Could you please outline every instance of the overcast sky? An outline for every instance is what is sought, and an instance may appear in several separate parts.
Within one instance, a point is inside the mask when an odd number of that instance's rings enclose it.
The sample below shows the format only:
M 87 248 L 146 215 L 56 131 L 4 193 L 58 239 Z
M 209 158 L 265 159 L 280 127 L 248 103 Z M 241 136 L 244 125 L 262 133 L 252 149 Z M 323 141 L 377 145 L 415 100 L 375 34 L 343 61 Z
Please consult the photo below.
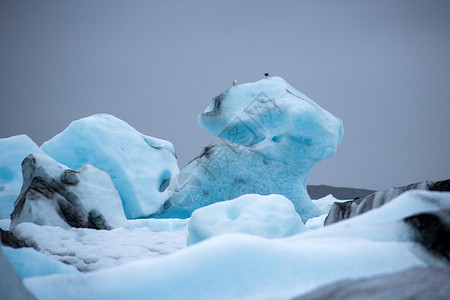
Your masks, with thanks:
M 450 178 L 450 1 L 136 1 L 0 1 L 0 138 L 26 133 L 39 145 L 63 130 L 71 121 L 97 113 L 110 113 L 124 120 L 142 133 L 171 141 L 175 146 L 181 168 L 215 138 L 197 125 L 197 117 L 209 104 L 211 99 L 228 88 L 234 79 L 241 83 L 262 79 L 264 71 L 282 77 L 325 109 L 344 121 L 345 134 L 336 156 L 316 164 L 308 183 L 379 189 L 407 184 L 428 179 L 435 180 Z

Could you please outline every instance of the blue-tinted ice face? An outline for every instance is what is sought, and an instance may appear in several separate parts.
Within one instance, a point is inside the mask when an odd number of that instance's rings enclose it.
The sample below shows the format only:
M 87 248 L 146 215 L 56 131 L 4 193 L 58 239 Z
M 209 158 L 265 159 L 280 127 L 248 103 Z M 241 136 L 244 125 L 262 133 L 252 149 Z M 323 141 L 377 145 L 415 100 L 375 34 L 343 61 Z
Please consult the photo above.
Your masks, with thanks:
M 204 113 L 200 114 L 198 119 L 200 126 L 207 130 L 216 136 L 232 143 L 248 146 L 262 152 L 270 159 L 296 161 L 310 160 L 314 162 L 319 161 L 334 155 L 343 135 L 343 128 L 342 121 L 325 110 L 303 94 L 295 89 L 279 77 L 270 77 L 254 83 L 248 83 L 232 87 L 220 95 L 215 97 Z

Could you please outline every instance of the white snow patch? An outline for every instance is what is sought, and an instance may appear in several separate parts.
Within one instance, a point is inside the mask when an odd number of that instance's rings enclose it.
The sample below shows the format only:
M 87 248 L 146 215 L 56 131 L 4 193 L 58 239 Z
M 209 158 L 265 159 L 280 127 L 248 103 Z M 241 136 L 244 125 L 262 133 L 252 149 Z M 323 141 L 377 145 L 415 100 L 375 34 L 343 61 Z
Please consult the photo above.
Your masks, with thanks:
M 187 231 L 182 230 L 170 232 L 153 232 L 146 228 L 138 228 L 129 230 L 125 228 L 118 228 L 111 231 L 80 228 L 65 229 L 53 226 L 41 226 L 31 223 L 20 223 L 12 231 L 15 236 L 30 245 L 53 258 L 66 263 L 73 265 L 81 271 L 90 271 L 117 266 L 129 262 L 143 259 L 144 258 L 154 258 L 172 253 L 185 247 L 187 236 Z

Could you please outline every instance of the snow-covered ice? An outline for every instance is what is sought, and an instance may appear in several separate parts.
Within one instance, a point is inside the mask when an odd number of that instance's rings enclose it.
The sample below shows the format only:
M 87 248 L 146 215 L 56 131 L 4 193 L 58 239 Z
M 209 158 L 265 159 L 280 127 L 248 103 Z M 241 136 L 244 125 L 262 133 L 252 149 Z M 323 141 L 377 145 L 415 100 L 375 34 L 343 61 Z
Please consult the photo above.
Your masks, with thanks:
M 227 233 L 247 233 L 258 236 L 269 238 L 278 238 L 285 237 L 296 234 L 305 230 L 304 226 L 291 201 L 281 195 L 270 195 L 264 196 L 253 194 L 247 194 L 232 200 L 220 202 L 198 209 L 191 216 L 188 229 L 189 233 L 187 244 L 193 244 L 211 237 Z
M 8 218 L 13 211 L 14 207 L 14 202 L 19 194 L 22 186 L 22 173 L 21 164 L 25 157 L 32 153 L 43 154 L 42 150 L 26 135 L 19 135 L 6 138 L 0 139 L 0 219 L 4 218 Z
M 90 165 L 83 166 L 76 171 L 71 170 L 44 154 L 29 154 L 22 163 L 24 181 L 21 192 L 15 204 L 15 208 L 11 218 L 11 229 L 21 222 L 31 222 L 41 225 L 53 225 L 65 228 L 76 227 L 84 227 L 106 229 L 118 227 L 126 227 L 128 223 L 123 210 L 121 200 L 109 175 L 105 172 Z
M 92 165 L 109 173 L 120 195 L 127 218 L 137 218 L 147 216 L 158 211 L 168 198 L 166 189 L 172 176 L 176 175 L 179 171 L 173 145 L 169 142 L 141 134 L 127 123 L 111 115 L 103 114 L 98 114 L 72 122 L 65 130 L 48 141 L 41 146 L 42 150 L 57 161 L 73 169 L 77 169 L 87 164 Z
M 419 244 L 414 242 L 414 231 L 402 220 L 417 213 L 434 212 L 450 208 L 450 193 L 415 191 L 406 193 L 386 205 L 360 216 L 319 229 L 306 231 L 287 238 L 275 239 L 268 239 L 247 234 L 225 234 L 213 237 L 166 256 L 155 259 L 143 260 L 86 274 L 38 277 L 25 279 L 26 286 L 40 299 L 56 298 L 73 299 L 145 299 L 149 297 L 158 299 L 290 299 L 319 287 L 341 280 L 365 278 L 393 273 L 417 267 L 445 267 L 448 263 L 432 254 Z M 18 226 L 29 226 L 33 232 L 38 225 L 22 223 Z M 70 233 L 85 231 L 89 229 L 72 229 Z M 37 232 L 27 234 L 33 238 Z M 122 255 L 127 252 L 126 248 L 122 248 Z M 62 228 L 52 227 L 58 230 L 64 232 Z M 109 232 L 119 231 L 127 229 L 117 229 Z M 97 241 L 102 238 L 94 237 Z
M 163 258 L 127 264 L 121 267 L 84 275 L 32 278 L 24 280 L 26 285 L 39 299 L 56 299 L 62 297 L 66 299 L 149 299 L 223 299 L 287 299 L 325 284 L 344 278 L 358 278 L 394 272 L 426 264 L 416 256 L 415 252 L 419 250 L 413 244 L 385 242 L 357 239 L 345 239 L 338 242 L 334 239 L 321 239 L 293 244 L 277 242 L 245 234 L 229 234 L 213 238 Z
M 381 206 L 405 192 L 409 190 L 420 190 L 443 191 L 449 190 L 450 184 L 450 179 L 435 182 L 431 181 L 424 181 L 400 187 L 393 187 L 386 190 L 376 192 L 363 198 L 358 198 L 342 203 L 337 202 L 329 209 L 329 213 L 325 221 L 326 225 L 334 223 L 346 218 L 350 218 L 356 215 L 361 214 L 373 209 Z
M 71 264 L 81 271 L 90 271 L 118 266 L 128 262 L 140 260 L 147 258 L 156 258 L 162 255 L 167 255 L 185 247 L 187 236 L 187 230 L 166 231 L 160 232 L 152 231 L 145 227 L 132 229 L 120 228 L 109 230 L 99 230 L 83 228 L 78 228 L 64 229 L 60 227 L 52 226 L 41 226 L 31 223 L 20 223 L 12 231 L 14 235 L 28 245 L 33 247 L 48 255 L 52 258 L 65 263 Z
M 128 220 L 128 226 L 130 229 L 139 228 L 147 228 L 153 231 L 161 232 L 162 231 L 170 231 L 187 230 L 188 225 L 190 218 L 184 219 L 156 219 L 150 218 L 148 219 L 140 219 Z
M 224 140 L 224 144 L 206 147 L 202 154 L 187 165 L 178 176 L 173 179 L 168 189 L 171 195 L 170 204 L 161 213 L 171 217 L 187 217 L 196 209 L 217 202 L 236 198 L 241 195 L 252 193 L 264 195 L 273 194 L 282 194 L 293 202 L 296 209 L 304 222 L 308 219 L 320 215 L 320 211 L 312 202 L 306 191 L 306 184 L 313 165 L 317 162 L 334 155 L 343 135 L 343 128 L 341 120 L 335 117 L 288 84 L 281 77 L 271 77 L 252 83 L 248 83 L 232 87 L 214 99 L 209 107 L 199 117 L 199 124 L 216 136 Z

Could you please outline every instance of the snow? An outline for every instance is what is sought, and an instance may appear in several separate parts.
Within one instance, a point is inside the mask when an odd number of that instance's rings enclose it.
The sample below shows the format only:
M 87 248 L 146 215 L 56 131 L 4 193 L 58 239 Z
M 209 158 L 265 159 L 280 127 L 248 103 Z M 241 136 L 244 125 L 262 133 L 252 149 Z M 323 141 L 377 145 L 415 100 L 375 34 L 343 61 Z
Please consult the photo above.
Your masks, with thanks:
M 103 114 L 98 114 L 72 122 L 65 130 L 48 141 L 41 146 L 42 150 L 57 161 L 68 166 L 73 169 L 77 169 L 87 164 L 92 165 L 109 173 L 121 198 L 127 218 L 137 218 L 147 216 L 158 211 L 168 198 L 166 188 L 170 181 L 171 177 L 179 172 L 174 148 L 170 142 L 143 135 L 125 122 L 111 115 Z
M 157 232 L 166 231 L 174 231 L 183 230 L 187 231 L 187 227 L 190 219 L 137 219 L 135 220 L 128 220 L 128 226 L 130 229 L 141 228 L 145 227 L 152 231 L 159 231 Z
M 305 224 L 305 228 L 309 230 L 317 229 L 323 227 L 324 225 L 325 220 L 328 214 L 333 203 L 338 202 L 345 202 L 349 200 L 345 200 L 337 199 L 330 194 L 322 198 L 315 200 L 312 201 L 320 211 L 322 214 L 316 217 L 308 219 L 306 223 Z
M 330 194 L 320 199 L 315 200 L 311 201 L 318 207 L 322 214 L 328 214 L 333 203 L 338 202 L 345 202 L 350 200 L 352 199 L 347 200 L 343 200 L 337 199 Z
M 193 244 L 209 238 L 215 236 L 227 233 L 246 233 L 268 238 L 277 238 L 286 237 L 304 231 L 304 226 L 291 201 L 281 195 L 270 195 L 264 196 L 253 194 L 244 195 L 232 200 L 216 203 L 196 210 L 192 215 L 188 226 L 189 234 L 187 244 Z
M 431 212 L 450 208 L 450 193 L 422 191 L 411 191 L 379 208 L 351 219 L 315 230 L 306 231 L 287 238 L 270 239 L 242 233 L 222 234 L 159 258 L 142 259 L 115 267 L 83 274 L 47 276 L 24 279 L 26 286 L 40 299 L 149 299 L 259 299 L 290 299 L 325 285 L 342 280 L 366 278 L 394 273 L 418 267 L 447 267 L 445 263 L 412 241 L 414 234 L 408 225 L 403 222 L 403 218 L 422 212 Z M 64 237 L 72 242 L 87 236 L 90 242 L 110 240 L 102 234 L 126 233 L 122 237 L 128 237 L 130 232 L 125 229 L 117 229 L 110 231 L 93 231 L 100 236 L 84 235 L 90 229 L 72 229 L 68 231 L 61 228 L 22 223 L 20 232 L 28 232 L 27 236 L 33 239 L 44 229 L 47 233 L 39 239 L 41 244 L 56 243 Z M 127 255 L 133 248 L 129 246 L 121 248 L 116 255 Z M 85 242 L 83 247 L 70 246 L 76 253 L 90 244 Z M 92 258 L 101 254 L 91 248 Z M 111 245 L 102 251 L 111 251 Z M 48 240 L 49 235 L 53 236 L 53 241 Z M 120 241 L 117 235 L 113 242 Z
M 215 98 L 210 105 L 198 119 L 200 126 L 223 140 L 223 144 L 206 147 L 204 153 L 189 163 L 171 183 L 169 187 L 171 205 L 161 211 L 161 215 L 171 217 L 188 217 L 196 209 L 216 202 L 230 200 L 245 194 L 255 193 L 263 195 L 280 194 L 292 201 L 298 213 L 304 222 L 310 218 L 319 216 L 321 212 L 312 202 L 306 191 L 307 180 L 314 164 L 335 154 L 343 135 L 342 121 L 323 109 L 306 96 L 296 90 L 280 77 L 271 77 L 255 82 L 234 86 Z
M 51 225 L 69 228 L 70 226 L 63 217 L 70 215 L 78 221 L 87 221 L 89 215 L 102 217 L 106 222 L 105 227 L 124 227 L 128 225 L 119 196 L 109 175 L 105 172 L 90 165 L 86 165 L 80 168 L 75 172 L 67 172 L 67 167 L 58 163 L 53 159 L 44 154 L 32 154 L 25 159 L 23 165 L 23 173 L 24 181 L 21 193 L 16 203 L 17 208 L 12 217 L 11 228 L 22 222 L 31 222 L 41 225 Z M 59 193 L 44 190 L 44 188 L 39 188 L 35 191 L 28 191 L 35 178 L 39 178 L 47 183 Z
M 83 275 L 57 277 L 53 276 L 25 279 L 25 284 L 39 299 L 131 299 L 207 299 L 286 299 L 320 286 L 344 278 L 355 278 L 375 275 L 403 270 L 415 266 L 426 265 L 412 253 L 412 245 L 397 243 L 388 243 L 347 239 L 327 247 L 332 241 L 328 240 L 311 241 L 306 244 L 291 245 L 274 242 L 263 238 L 242 234 L 231 234 L 213 238 L 166 257 L 156 260 L 141 261 L 116 268 Z
M 71 264 L 81 271 L 91 271 L 119 266 L 127 262 L 141 260 L 145 258 L 156 258 L 160 256 L 169 254 L 185 247 L 187 236 L 187 231 L 183 230 L 156 232 L 152 231 L 145 227 L 132 229 L 120 228 L 109 230 L 99 230 L 83 228 L 76 228 L 64 229 L 60 227 L 52 226 L 41 226 L 31 223 L 20 223 L 12 231 L 15 236 L 38 249 L 52 258 L 65 263 Z
M 18 275 L 22 278 L 50 275 L 51 274 L 70 274 L 79 273 L 77 269 L 74 267 L 52 259 L 41 253 L 31 248 L 25 248 L 15 249 L 8 247 L 2 247 L 5 254 L 9 261 L 16 271 Z
M 26 135 L 18 135 L 7 138 L 0 139 L 0 219 L 9 217 L 14 208 L 14 202 L 19 194 L 22 184 L 22 175 L 21 164 L 24 158 L 31 153 L 43 153 L 41 149 Z

